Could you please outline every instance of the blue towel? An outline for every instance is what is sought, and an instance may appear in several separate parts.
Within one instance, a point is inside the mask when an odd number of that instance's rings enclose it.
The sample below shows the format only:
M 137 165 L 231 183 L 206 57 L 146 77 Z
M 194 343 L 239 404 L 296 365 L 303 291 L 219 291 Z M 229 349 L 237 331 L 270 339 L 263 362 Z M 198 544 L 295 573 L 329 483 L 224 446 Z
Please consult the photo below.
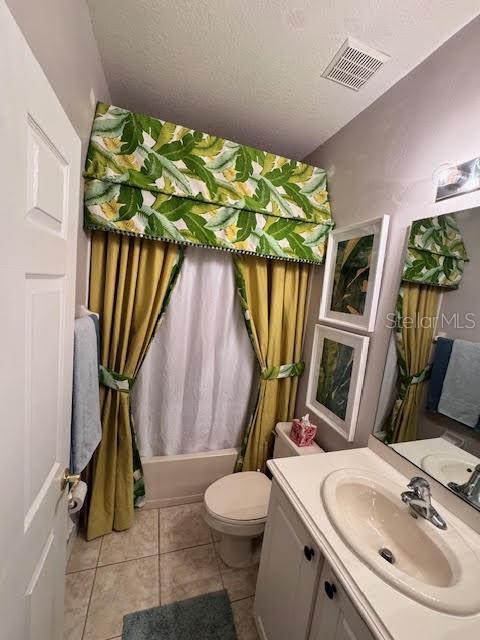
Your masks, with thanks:
M 427 402 L 427 408 L 433 411 L 437 412 L 445 378 L 453 346 L 453 340 L 441 337 L 438 337 L 436 344 L 433 365 L 428 389 Z
M 94 319 L 90 316 L 85 316 L 75 320 L 74 339 L 73 392 L 72 403 L 71 448 L 71 469 L 73 473 L 78 474 L 86 467 L 101 440 L 102 433 L 100 416 L 98 364 L 98 349 L 97 334 Z
M 438 406 L 438 412 L 472 428 L 476 428 L 479 421 L 480 411 L 480 344 L 463 340 L 455 340 L 453 346 Z

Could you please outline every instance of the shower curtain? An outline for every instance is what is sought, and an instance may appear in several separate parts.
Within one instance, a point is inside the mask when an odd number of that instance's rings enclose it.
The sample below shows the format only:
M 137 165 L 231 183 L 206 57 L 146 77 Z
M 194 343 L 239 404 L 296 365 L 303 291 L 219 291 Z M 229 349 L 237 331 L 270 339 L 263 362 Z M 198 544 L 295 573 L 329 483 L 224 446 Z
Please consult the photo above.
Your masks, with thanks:
M 244 323 L 235 285 L 233 261 L 230 254 L 202 248 L 189 247 L 186 251 L 184 264 L 162 324 L 158 327 L 133 389 L 132 408 L 139 449 L 142 456 L 173 455 L 223 449 L 239 446 L 251 411 L 252 389 L 256 390 L 258 371 L 255 358 Z

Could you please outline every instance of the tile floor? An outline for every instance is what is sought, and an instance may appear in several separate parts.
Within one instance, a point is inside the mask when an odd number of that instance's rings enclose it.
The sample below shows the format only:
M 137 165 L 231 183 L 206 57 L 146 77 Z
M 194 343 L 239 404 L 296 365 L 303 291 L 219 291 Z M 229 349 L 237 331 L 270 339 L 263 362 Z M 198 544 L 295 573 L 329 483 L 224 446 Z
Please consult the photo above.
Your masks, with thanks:
M 201 517 L 201 502 L 164 508 L 138 511 L 132 528 L 125 532 L 116 532 L 90 542 L 77 537 L 67 569 L 64 640 L 121 640 L 123 614 L 172 602 L 223 588 L 227 589 L 232 605 L 239 640 L 258 640 L 252 616 L 252 609 L 258 566 L 246 569 L 231 569 L 224 564 L 219 556 L 217 539 Z

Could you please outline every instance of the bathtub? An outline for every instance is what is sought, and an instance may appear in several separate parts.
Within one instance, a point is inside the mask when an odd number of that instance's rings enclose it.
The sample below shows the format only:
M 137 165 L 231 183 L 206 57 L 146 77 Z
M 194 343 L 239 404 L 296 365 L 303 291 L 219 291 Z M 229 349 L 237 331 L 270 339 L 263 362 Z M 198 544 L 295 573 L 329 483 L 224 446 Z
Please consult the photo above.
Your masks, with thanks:
M 145 508 L 156 508 L 201 501 L 206 488 L 214 481 L 233 472 L 234 466 L 238 453 L 238 449 L 225 449 L 221 450 L 191 454 L 142 458 L 144 473 L 146 493 L 146 501 Z

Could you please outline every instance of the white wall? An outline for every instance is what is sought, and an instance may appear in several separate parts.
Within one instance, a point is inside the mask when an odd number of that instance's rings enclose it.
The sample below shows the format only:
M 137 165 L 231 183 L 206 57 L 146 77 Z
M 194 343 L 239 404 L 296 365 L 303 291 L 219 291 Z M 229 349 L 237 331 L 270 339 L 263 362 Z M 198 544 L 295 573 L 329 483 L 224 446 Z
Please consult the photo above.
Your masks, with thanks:
M 458 313 L 458 322 L 447 325 L 441 328 L 449 338 L 467 340 L 473 342 L 480 342 L 480 297 L 479 293 L 480 273 L 480 207 L 466 211 L 457 213 L 456 219 L 470 260 L 465 265 L 463 277 L 458 289 L 445 292 L 440 308 L 440 313 L 445 315 L 447 321 Z M 469 318 L 476 323 L 474 327 L 468 322 Z
M 89 11 L 85 0 L 5 0 L 12 14 L 24 35 L 77 132 L 82 142 L 83 159 L 87 149 L 96 101 L 110 101 L 110 96 L 92 27 Z M 77 289 L 76 293 L 77 305 L 85 302 L 88 268 L 88 240 L 83 228 L 83 205 L 79 203 L 81 207 L 77 257 Z
M 334 220 L 340 226 L 387 214 L 392 216 L 376 329 L 371 341 L 363 394 L 355 441 L 349 445 L 343 438 L 323 425 L 318 434 L 319 444 L 328 450 L 364 446 L 373 427 L 388 346 L 389 331 L 385 325 L 386 314 L 393 310 L 399 282 L 402 253 L 407 228 L 412 220 L 467 207 L 465 196 L 447 201 L 440 206 L 434 206 L 435 186 L 432 179 L 433 171 L 443 162 L 461 162 L 480 155 L 480 87 L 477 62 L 480 58 L 480 18 L 476 18 L 367 109 L 308 157 L 305 161 L 327 168 Z M 296 412 L 299 416 L 306 410 L 305 401 L 314 325 L 317 320 L 323 269 L 314 269 L 314 278 L 308 314 L 305 344 L 306 373 L 301 377 Z

